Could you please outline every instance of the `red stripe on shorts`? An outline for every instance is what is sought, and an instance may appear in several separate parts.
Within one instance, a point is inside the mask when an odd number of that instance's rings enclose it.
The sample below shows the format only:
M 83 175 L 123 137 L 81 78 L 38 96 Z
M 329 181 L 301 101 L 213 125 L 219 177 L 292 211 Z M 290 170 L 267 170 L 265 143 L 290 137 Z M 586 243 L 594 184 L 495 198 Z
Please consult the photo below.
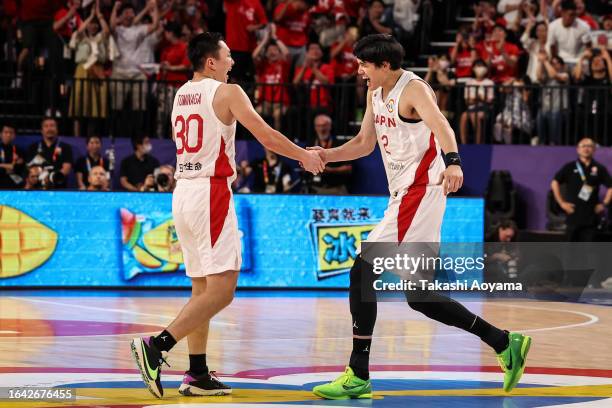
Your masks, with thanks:
M 417 210 L 425 194 L 427 185 L 429 181 L 428 172 L 430 166 L 436 156 L 436 149 L 433 131 L 430 135 L 429 146 L 417 168 L 413 184 L 409 187 L 400 204 L 398 216 L 398 243 L 402 242 L 411 225 Z
M 215 176 L 210 178 L 210 224 L 211 246 L 214 247 L 223 229 L 224 223 L 227 217 L 231 197 L 231 193 L 228 186 L 226 177 L 233 174 L 233 170 L 229 164 L 229 160 L 225 152 L 226 145 L 222 137 L 221 142 L 219 155 L 215 163 Z

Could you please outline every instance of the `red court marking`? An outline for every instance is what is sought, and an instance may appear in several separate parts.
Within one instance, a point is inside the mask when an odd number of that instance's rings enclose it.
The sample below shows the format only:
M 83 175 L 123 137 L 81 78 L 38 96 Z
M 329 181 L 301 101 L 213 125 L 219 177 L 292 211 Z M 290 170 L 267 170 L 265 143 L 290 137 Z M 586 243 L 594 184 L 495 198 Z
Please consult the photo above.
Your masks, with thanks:
M 0 333 L 0 337 L 51 337 L 76 336 L 110 335 L 148 333 L 161 331 L 164 327 L 153 325 L 127 323 L 73 320 L 24 319 L 0 319 L 0 330 L 13 331 L 17 333 Z

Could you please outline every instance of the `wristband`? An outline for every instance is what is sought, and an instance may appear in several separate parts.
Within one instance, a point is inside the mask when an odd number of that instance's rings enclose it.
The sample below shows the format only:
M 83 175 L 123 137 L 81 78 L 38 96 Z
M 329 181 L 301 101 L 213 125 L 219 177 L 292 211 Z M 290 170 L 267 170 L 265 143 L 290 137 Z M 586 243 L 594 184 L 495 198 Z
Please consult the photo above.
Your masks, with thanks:
M 446 168 L 452 165 L 456 165 L 460 167 L 462 167 L 461 159 L 459 153 L 455 152 L 450 152 L 446 154 L 445 155 Z

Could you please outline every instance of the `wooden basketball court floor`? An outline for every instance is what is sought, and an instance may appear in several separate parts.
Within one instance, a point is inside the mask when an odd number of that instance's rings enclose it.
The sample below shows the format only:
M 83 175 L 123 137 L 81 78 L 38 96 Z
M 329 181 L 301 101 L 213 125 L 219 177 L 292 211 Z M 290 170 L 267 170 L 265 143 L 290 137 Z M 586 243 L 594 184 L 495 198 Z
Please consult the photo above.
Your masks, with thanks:
M 177 389 L 188 363 L 187 342 L 182 342 L 169 354 L 170 367 L 163 372 L 165 399 L 155 399 L 145 389 L 131 359 L 129 339 L 138 335 L 158 332 L 169 323 L 187 300 L 188 292 L 48 291 L 1 291 L 0 296 L 0 387 L 58 387 L 76 389 L 77 400 L 73 402 L 12 401 L 0 400 L 0 407 L 236 407 L 323 406 L 392 407 L 612 407 L 612 308 L 602 305 L 513 300 L 466 302 L 467 307 L 503 328 L 526 332 L 534 338 L 526 372 L 519 387 L 507 395 L 501 389 L 502 375 L 492 352 L 475 337 L 431 321 L 398 302 L 380 304 L 371 360 L 375 396 L 374 400 L 324 401 L 309 393 L 314 385 L 333 379 L 344 368 L 351 350 L 351 325 L 346 292 L 239 292 L 233 304 L 212 322 L 207 362 L 234 391 L 233 396 L 188 398 L 179 396 Z

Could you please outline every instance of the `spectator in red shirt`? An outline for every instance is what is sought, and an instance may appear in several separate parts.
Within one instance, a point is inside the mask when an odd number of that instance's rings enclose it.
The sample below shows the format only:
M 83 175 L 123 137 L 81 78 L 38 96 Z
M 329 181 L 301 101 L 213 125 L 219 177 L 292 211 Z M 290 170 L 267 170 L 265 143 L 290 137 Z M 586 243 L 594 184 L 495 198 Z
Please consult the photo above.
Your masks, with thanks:
M 356 58 L 353 53 L 353 47 L 359 37 L 358 27 L 353 26 L 348 27 L 342 40 L 332 45 L 330 52 L 330 58 L 334 67 L 334 73 L 336 78 L 344 81 L 348 81 L 353 79 L 358 68 L 358 63 Z
M 290 64 L 289 61 L 289 52 L 287 48 L 281 40 L 277 38 L 274 24 L 271 24 L 263 39 L 254 51 L 252 56 L 255 63 L 256 71 L 256 82 L 260 85 L 256 91 L 256 109 L 259 114 L 263 116 L 272 116 L 275 128 L 280 130 L 282 116 L 286 111 L 290 101 L 288 88 Z
M 599 30 L 599 25 L 595 19 L 588 13 L 587 14 L 584 0 L 574 0 L 576 7 L 576 11 L 578 18 L 582 20 L 588 24 L 592 30 Z
M 500 24 L 505 21 L 502 17 L 498 18 L 495 6 L 489 1 L 482 1 L 474 6 L 475 18 L 472 30 L 481 41 L 488 40 L 496 24 Z
M 475 60 L 478 59 L 478 54 L 476 50 L 476 40 L 475 35 L 467 33 L 463 31 L 458 31 L 456 38 L 455 46 L 451 48 L 449 52 L 451 65 L 455 68 L 455 76 L 458 82 L 465 82 L 472 74 L 472 67 Z
M 168 22 L 164 28 L 164 37 L 166 46 L 161 50 L 159 71 L 157 79 L 164 82 L 158 87 L 158 100 L 159 102 L 157 116 L 157 136 L 161 138 L 167 136 L 163 133 L 168 131 L 167 126 L 170 121 L 169 119 L 173 104 L 175 94 L 179 87 L 189 79 L 188 74 L 190 67 L 190 63 L 187 54 L 187 43 L 181 39 L 181 26 L 174 22 Z
M 37 66 L 44 67 L 44 50 L 47 50 L 51 59 L 55 57 L 56 51 L 56 47 L 54 47 L 53 18 L 55 12 L 61 3 L 57 0 L 22 0 L 18 5 L 18 18 L 21 24 L 22 40 L 22 48 L 17 60 L 17 68 L 16 77 L 12 83 L 12 87 L 21 87 L 23 72 L 27 58 L 31 56 Z
M 310 16 L 308 12 L 308 4 L 303 0 L 279 0 L 273 14 L 277 29 L 277 36 L 287 47 L 293 60 L 301 59 L 304 54 L 308 38 L 308 28 L 310 21 Z
M 265 26 L 268 22 L 264 9 L 259 0 L 225 0 L 224 5 L 226 13 L 226 42 L 232 53 L 232 57 L 235 63 L 230 75 L 235 81 L 253 82 L 254 70 L 252 55 L 251 55 L 257 44 L 255 32 Z
M 327 110 L 331 110 L 331 98 L 329 90 L 326 86 L 334 83 L 334 70 L 331 65 L 322 62 L 323 54 L 321 46 L 317 43 L 310 43 L 305 57 L 303 65 L 297 68 L 293 83 L 296 84 L 304 84 L 310 86 L 310 107 L 323 108 Z
M 491 40 L 483 43 L 480 48 L 480 54 L 482 59 L 490 66 L 491 78 L 495 83 L 504 83 L 517 77 L 517 64 L 520 53 L 520 49 L 516 45 L 506 42 L 506 29 L 500 25 L 496 25 L 491 35 Z

